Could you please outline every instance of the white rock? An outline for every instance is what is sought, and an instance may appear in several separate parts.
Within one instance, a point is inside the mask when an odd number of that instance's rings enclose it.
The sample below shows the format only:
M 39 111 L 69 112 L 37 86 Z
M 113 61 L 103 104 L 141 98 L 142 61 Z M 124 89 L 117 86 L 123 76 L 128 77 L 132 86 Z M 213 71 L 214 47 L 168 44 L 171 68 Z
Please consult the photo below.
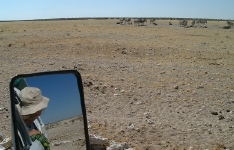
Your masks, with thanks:
M 137 105 L 141 105 L 143 103 L 141 101 L 136 103 Z
M 135 129 L 135 128 L 134 124 L 132 124 L 127 128 L 131 129 Z
M 5 148 L 9 147 L 9 146 L 11 143 L 11 138 L 7 138 L 5 134 L 1 132 L 0 133 L 0 140 L 1 138 L 0 145 L 0 150 L 1 150 L 5 150 Z M 2 149 L 2 148 L 3 148 L 3 149 Z
M 151 117 L 149 112 L 145 112 L 144 115 L 147 116 L 145 117 L 149 119 Z
M 105 145 L 108 145 L 108 139 L 106 138 L 100 137 L 102 136 L 89 135 L 89 139 L 91 144 Z
M 110 144 L 109 148 L 108 146 L 106 150 L 128 150 L 126 149 L 130 150 L 134 150 L 132 149 L 128 149 L 130 148 L 128 144 L 125 142 L 119 144 L 114 141 L 111 141 Z
M 147 121 L 148 124 L 154 124 L 154 121 L 153 121 L 149 119 Z
M 0 145 L 0 150 L 5 150 L 5 148 L 4 147 Z

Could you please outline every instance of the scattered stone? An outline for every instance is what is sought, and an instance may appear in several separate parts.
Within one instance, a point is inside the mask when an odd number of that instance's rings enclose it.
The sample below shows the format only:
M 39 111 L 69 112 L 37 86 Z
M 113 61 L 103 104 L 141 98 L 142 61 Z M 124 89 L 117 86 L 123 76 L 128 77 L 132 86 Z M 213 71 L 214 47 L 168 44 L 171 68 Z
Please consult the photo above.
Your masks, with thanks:
M 125 142 L 119 144 L 114 141 L 111 141 L 110 144 L 109 148 L 108 146 L 106 150 L 134 150 L 132 149 L 128 149 L 130 148 L 128 144 Z
M 187 150 L 195 150 L 193 149 L 195 148 L 191 147 Z
M 54 143 L 50 145 L 54 146 L 58 146 L 62 144 L 58 142 L 59 143 Z
M 140 101 L 135 104 L 140 105 L 143 103 Z
M 130 123 L 128 128 L 134 130 L 135 128 L 134 124 Z
M 220 121 L 221 120 L 225 119 L 223 115 L 219 115 L 218 117 Z
M 218 112 L 216 112 L 212 111 L 211 114 L 214 115 L 218 115 Z
M 90 81 L 88 82 L 84 82 L 84 85 L 88 87 L 92 86 L 94 84 Z
M 104 86 L 101 91 L 102 94 L 105 94 L 107 88 L 108 87 Z
M 109 143 L 107 142 L 109 142 L 107 138 L 104 138 L 100 136 L 90 135 L 89 136 L 90 144 L 101 145 L 109 145 Z
M 179 89 L 179 86 L 177 85 L 174 86 L 175 89 Z
M 157 95 L 161 95 L 162 94 L 160 90 L 159 92 L 158 90 Z
M 0 149 L 3 148 L 3 150 L 8 149 L 10 148 L 11 144 L 11 138 L 7 138 L 5 134 L 1 132 L 0 133 Z
M 122 51 L 122 54 L 127 54 L 127 52 L 126 51 Z
M 154 121 L 153 121 L 149 119 L 147 121 L 148 124 L 154 124 Z
M 139 132 L 140 132 L 140 129 L 139 128 L 135 128 L 136 131 Z
M 151 116 L 149 112 L 145 112 L 144 114 L 146 117 L 146 118 L 150 119 Z
M 212 134 L 211 130 L 209 128 L 208 133 L 211 134 Z
M 201 85 L 197 85 L 196 88 L 199 89 L 203 88 L 205 87 Z
M 56 63 L 49 63 L 49 65 L 54 65 Z
M 123 93 L 126 91 L 122 90 L 119 92 Z

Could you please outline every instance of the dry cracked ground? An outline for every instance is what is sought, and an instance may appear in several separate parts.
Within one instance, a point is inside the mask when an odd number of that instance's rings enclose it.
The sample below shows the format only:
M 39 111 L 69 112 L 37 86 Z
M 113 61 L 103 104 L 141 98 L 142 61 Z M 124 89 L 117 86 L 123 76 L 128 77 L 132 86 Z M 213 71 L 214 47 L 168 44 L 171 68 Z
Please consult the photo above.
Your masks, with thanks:
M 1 116 L 0 131 L 10 136 L 9 99 L 9 84 L 11 77 L 17 74 L 57 70 L 76 69 L 82 74 L 86 107 L 90 134 L 98 135 L 119 142 L 126 142 L 133 148 L 137 150 L 174 149 L 207 149 L 211 150 L 234 149 L 234 87 L 233 83 L 234 75 L 234 29 L 220 29 L 227 24 L 221 21 L 208 21 L 207 28 L 187 28 L 179 27 L 178 21 L 174 20 L 170 21 L 173 25 L 169 26 L 167 20 L 157 20 L 157 27 L 147 22 L 146 26 L 124 25 L 115 24 L 119 20 L 76 20 L 72 21 L 38 21 L 0 22 L 0 76 L 1 90 L 0 112 Z

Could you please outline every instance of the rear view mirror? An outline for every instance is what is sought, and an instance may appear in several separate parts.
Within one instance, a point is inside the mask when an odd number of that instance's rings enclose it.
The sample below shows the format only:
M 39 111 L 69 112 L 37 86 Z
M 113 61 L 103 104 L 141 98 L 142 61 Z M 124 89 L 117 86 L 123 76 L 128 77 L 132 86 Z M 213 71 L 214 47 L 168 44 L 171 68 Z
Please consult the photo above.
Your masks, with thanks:
M 38 73 L 18 75 L 12 78 L 10 85 L 10 97 L 12 136 L 12 141 L 14 149 L 44 149 L 49 145 L 50 149 L 83 149 L 81 150 L 89 149 L 89 141 L 87 123 L 82 82 L 80 74 L 74 70 L 69 70 L 67 71 L 61 71 Z M 43 106 L 40 102 L 37 102 L 43 98 Z M 37 131 L 40 131 L 40 137 L 36 135 Z M 45 143 L 41 142 L 43 137 L 46 141 Z M 36 129 L 36 132 L 30 132 L 35 129 Z M 37 114 L 36 118 L 32 114 Z M 33 120 L 33 123 L 29 122 Z M 44 97 L 42 98 L 40 94 Z

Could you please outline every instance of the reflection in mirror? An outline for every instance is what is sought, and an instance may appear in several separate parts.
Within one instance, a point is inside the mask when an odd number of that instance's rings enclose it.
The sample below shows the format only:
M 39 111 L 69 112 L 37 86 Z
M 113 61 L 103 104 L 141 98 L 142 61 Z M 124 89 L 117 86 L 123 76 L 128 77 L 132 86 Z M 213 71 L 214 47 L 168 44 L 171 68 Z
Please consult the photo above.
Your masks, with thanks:
M 16 114 L 17 112 L 20 114 L 32 141 L 31 150 L 34 145 L 36 149 L 43 144 L 44 149 L 50 148 L 54 150 L 61 149 L 86 149 L 86 139 L 87 129 L 85 127 L 86 115 L 84 120 L 83 113 L 85 109 L 81 106 L 84 106 L 84 101 L 81 95 L 83 91 L 82 85 L 78 85 L 79 83 L 77 76 L 71 73 L 67 74 L 48 74 L 36 76 L 21 76 L 17 77 L 12 80 L 12 85 L 15 87 L 10 87 L 10 90 L 14 90 L 15 94 L 14 100 L 12 98 L 11 103 L 14 101 L 16 107 Z M 18 142 L 21 148 L 28 143 L 21 137 L 25 135 L 20 135 L 18 139 Z M 38 131 L 42 132 L 41 136 L 38 136 Z M 17 126 L 18 134 L 19 134 L 19 130 Z M 39 142 L 36 144 L 34 143 Z

